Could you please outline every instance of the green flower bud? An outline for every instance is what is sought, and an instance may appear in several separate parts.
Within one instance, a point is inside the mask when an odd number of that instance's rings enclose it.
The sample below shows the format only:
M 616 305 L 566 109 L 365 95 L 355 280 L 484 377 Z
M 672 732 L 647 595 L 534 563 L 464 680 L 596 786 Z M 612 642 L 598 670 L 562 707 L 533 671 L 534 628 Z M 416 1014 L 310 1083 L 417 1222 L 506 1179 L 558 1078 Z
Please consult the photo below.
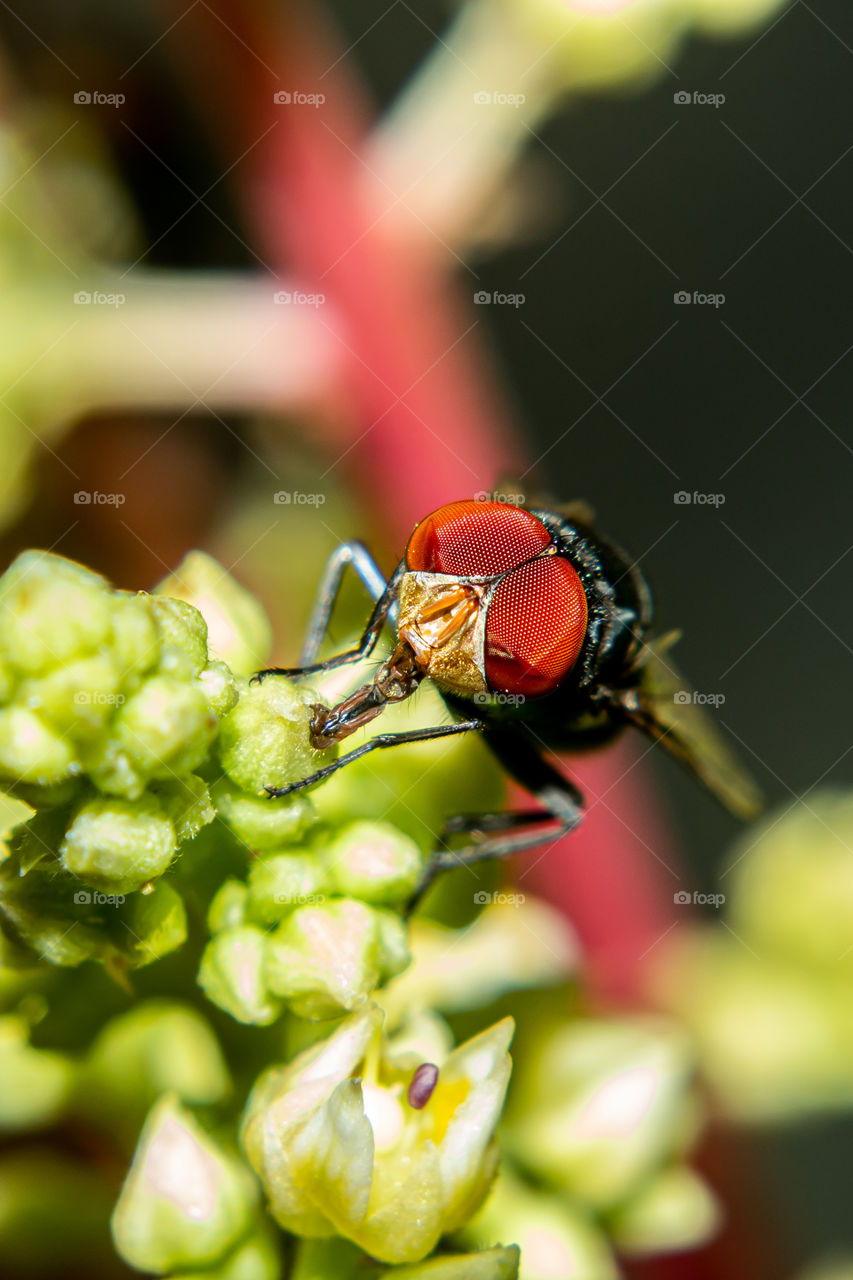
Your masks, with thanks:
M 206 783 L 196 775 L 191 775 L 170 783 L 155 784 L 152 789 L 162 808 L 172 823 L 179 844 L 196 836 L 202 828 L 212 822 L 217 815 Z
M 759 961 L 734 937 L 715 930 L 704 930 L 669 950 L 667 967 L 660 980 L 664 1001 L 681 1015 L 697 1041 L 702 1067 L 728 1114 L 746 1123 L 767 1123 L 839 1109 L 848 1110 L 853 1104 L 853 1017 L 850 1010 L 850 986 L 843 968 L 816 977 L 798 962 Z
M 214 933 L 243 925 L 246 921 L 248 902 L 248 889 L 245 883 L 233 878 L 228 878 L 221 886 L 212 900 L 208 911 L 207 924 L 210 932 Z
M 269 994 L 266 971 L 268 936 L 257 927 L 247 926 L 223 929 L 210 941 L 205 949 L 198 977 L 199 984 L 209 999 L 241 1022 L 257 1025 L 269 1025 L 281 1014 L 282 1003 Z
M 313 1019 L 331 1018 L 354 1008 L 369 996 L 382 977 L 383 940 L 375 911 L 365 904 L 352 899 L 340 899 L 317 906 L 301 906 L 291 913 L 268 940 L 266 973 L 270 991 L 286 999 L 291 1009 L 301 1016 Z
M 421 878 L 424 861 L 417 844 L 388 823 L 361 821 L 349 824 L 340 831 L 323 852 L 334 889 L 341 894 L 381 905 L 398 905 L 412 896 Z
M 239 840 L 252 849 L 260 851 L 279 850 L 296 840 L 315 820 L 313 805 L 304 792 L 296 792 L 293 796 L 271 802 L 268 797 L 261 798 L 247 793 L 225 779 L 214 786 L 213 792 L 219 812 Z
M 524 1280 L 619 1280 L 620 1273 L 606 1237 L 589 1216 L 577 1208 L 569 1199 L 534 1190 L 505 1168 L 500 1173 L 484 1206 L 461 1233 L 463 1240 L 481 1247 L 495 1239 L 512 1239 L 520 1247 Z
M 67 809 L 74 802 L 80 798 L 84 783 L 83 775 L 69 777 L 63 781 L 47 786 L 23 783 L 7 784 L 14 793 L 15 798 L 25 802 L 31 810 Z
M 374 917 L 376 922 L 378 947 L 377 958 L 383 980 L 394 978 L 408 968 L 412 959 L 409 943 L 409 929 L 407 923 L 393 911 L 375 908 Z
M 64 834 L 67 816 L 59 810 L 36 811 L 33 816 L 7 833 L 6 846 L 14 858 L 16 874 L 23 876 L 43 861 L 55 859 L 58 855 L 58 846 Z
M 177 948 L 186 938 L 186 917 L 181 899 L 170 886 L 160 881 L 149 894 L 124 895 L 88 889 L 75 876 L 65 873 L 52 857 L 45 854 L 40 863 L 21 875 L 21 856 L 17 853 L 0 866 L 0 927 L 14 943 L 29 948 L 35 957 L 55 966 L 76 966 L 89 959 L 99 959 L 119 972 L 123 969 L 141 967 Z M 56 815 L 52 813 L 35 817 L 27 826 L 50 833 L 45 820 L 55 821 Z M 26 851 L 27 827 L 15 835 L 15 843 Z M 35 846 L 49 841 L 40 836 Z
M 733 929 L 761 956 L 773 956 L 783 961 L 804 962 L 835 970 L 842 955 L 849 958 L 853 926 L 853 859 L 849 856 L 853 835 L 853 793 L 824 789 L 810 795 L 808 805 L 794 805 L 783 818 L 770 817 L 758 832 L 751 828 L 749 839 L 737 842 L 733 851 L 730 912 Z
M 102 956 L 111 946 L 109 936 L 102 931 L 100 913 L 91 904 L 92 892 L 81 888 L 79 880 L 69 875 L 56 874 L 53 859 L 45 858 L 46 871 L 37 866 L 22 875 L 17 855 L 0 866 L 0 925 L 9 943 L 26 948 L 26 963 L 33 964 L 41 960 L 59 966 L 75 966 L 90 958 Z M 23 831 L 26 840 L 27 829 L 38 824 L 43 815 L 38 815 Z M 11 963 L 13 958 L 7 954 L 4 962 Z M 22 836 L 16 833 L 15 839 L 20 843 Z
M 167 883 L 160 881 L 154 885 L 150 893 L 132 894 L 120 910 L 118 925 L 130 935 L 129 940 L 119 933 L 123 953 L 131 967 L 142 967 L 177 949 L 185 941 L 187 934 L 186 912 L 180 895 Z
M 140 1136 L 134 1159 L 113 1213 L 112 1234 L 118 1253 L 132 1268 L 158 1274 L 218 1264 L 249 1230 L 254 1212 L 254 1187 L 245 1168 L 216 1144 L 172 1095 L 166 1095 L 151 1111 Z
M 149 671 L 157 664 L 160 654 L 160 640 L 149 603 L 150 597 L 145 593 L 134 594 L 119 591 L 114 593 L 112 603 L 112 644 L 113 656 L 118 668 L 125 676 L 139 675 Z
M 489 903 L 471 925 L 456 930 L 426 918 L 414 918 L 409 929 L 413 964 L 401 978 L 393 982 L 376 998 L 388 1015 L 391 1027 L 400 1024 L 413 1010 L 436 1009 L 449 1013 L 485 1006 L 514 990 L 553 985 L 566 980 L 575 969 L 577 953 L 574 937 L 559 911 L 527 895 L 505 893 L 506 901 Z
M 225 662 L 236 674 L 247 676 L 264 665 L 268 658 L 272 640 L 271 626 L 262 606 L 228 573 L 213 558 L 201 551 L 192 551 L 186 556 L 177 570 L 156 587 L 157 593 L 188 602 L 204 616 L 208 630 L 208 642 L 211 655 Z
M 197 678 L 197 684 L 214 714 L 221 719 L 231 711 L 238 701 L 239 695 L 234 677 L 224 662 L 209 662 Z
M 51 1124 L 64 1109 L 74 1083 L 76 1072 L 75 1064 L 63 1055 L 30 1047 L 27 1022 L 14 1015 L 0 1016 L 0 1131 L 5 1133 L 28 1130 Z
M 622 1202 L 665 1161 L 684 1128 L 692 1066 L 684 1037 L 672 1025 L 637 1019 L 616 1021 L 588 1020 L 567 1023 L 540 1037 L 528 1058 L 520 1063 L 507 1129 L 512 1150 L 527 1168 L 599 1210 Z
M 151 794 L 135 801 L 109 797 L 97 797 L 86 802 L 77 810 L 60 848 L 63 865 L 82 880 L 115 893 L 127 893 L 139 888 L 166 870 L 177 848 L 176 832 L 160 801 Z
M 100 791 L 132 800 L 138 800 L 145 790 L 147 779 L 138 764 L 134 762 L 116 739 L 102 736 L 91 745 L 83 748 L 81 752 L 81 761 L 92 782 Z
M 326 871 L 317 858 L 309 854 L 293 853 L 258 858 L 251 866 L 248 877 L 248 910 L 252 919 L 262 924 L 275 924 L 300 905 L 323 903 L 328 885 Z
M 30 820 L 34 815 L 33 808 L 16 796 L 11 796 L 0 792 L 0 863 L 9 855 L 8 839 L 16 828 Z
M 328 1039 L 302 1053 L 286 1066 L 272 1069 L 261 1077 L 248 1102 L 242 1136 L 245 1151 L 264 1183 L 274 1218 L 287 1230 L 299 1235 L 319 1236 L 336 1231 L 382 1262 L 418 1262 L 432 1251 L 442 1234 L 459 1228 L 479 1206 L 494 1175 L 496 1155 L 493 1137 L 511 1068 L 507 1050 L 513 1023 L 508 1018 L 453 1051 L 442 1065 L 437 1081 L 416 1108 L 407 1099 L 412 1070 L 382 1056 L 379 1011 L 372 1005 L 346 1019 Z
M 47 725 L 39 716 L 23 707 L 11 706 L 0 711 L 0 776 L 13 782 L 22 781 L 44 786 L 57 782 L 70 775 L 74 766 L 74 756 L 71 746 L 61 734 Z
M 101 732 L 124 698 L 119 692 L 121 681 L 119 671 L 107 655 L 100 654 L 95 656 L 78 660 L 56 669 L 39 679 L 26 681 L 21 685 L 17 696 L 19 704 L 25 705 L 62 734 L 86 737 Z
M 147 777 L 167 779 L 194 769 L 204 760 L 218 723 L 200 688 L 168 675 L 156 675 L 145 681 L 120 709 L 115 720 L 114 732 L 117 743 L 132 763 Z
M 223 766 L 230 778 L 246 791 L 262 794 L 266 785 L 277 785 L 304 777 L 331 759 L 329 752 L 317 752 L 310 745 L 308 734 L 312 696 L 286 679 L 272 677 L 259 684 L 249 686 L 232 712 L 223 721 L 220 733 L 220 751 Z M 281 802 L 274 800 L 267 800 L 271 808 Z
M 149 607 L 156 626 L 161 646 L 161 668 L 168 671 L 175 663 L 174 655 L 175 651 L 188 659 L 193 673 L 198 676 L 208 661 L 207 625 L 201 613 L 186 602 L 160 595 L 149 597 Z
M 163 999 L 151 999 L 110 1020 L 97 1037 L 83 1065 L 76 1097 L 76 1107 L 100 1127 L 134 1141 L 146 1113 L 163 1092 L 173 1092 L 184 1104 L 205 1105 L 221 1101 L 231 1089 L 227 1068 L 217 1041 L 207 1021 L 192 1007 Z
M 104 579 L 70 560 L 46 552 L 30 551 L 19 555 L 0 580 L 0 654 L 7 663 L 23 675 L 38 675 L 96 649 L 109 640 L 111 626 L 109 589 Z
M 609 1226 L 614 1241 L 621 1252 L 636 1255 L 659 1254 L 697 1248 L 711 1240 L 720 1226 L 721 1215 L 718 1203 L 706 1183 L 687 1166 L 676 1166 L 660 1172 L 611 1218 Z

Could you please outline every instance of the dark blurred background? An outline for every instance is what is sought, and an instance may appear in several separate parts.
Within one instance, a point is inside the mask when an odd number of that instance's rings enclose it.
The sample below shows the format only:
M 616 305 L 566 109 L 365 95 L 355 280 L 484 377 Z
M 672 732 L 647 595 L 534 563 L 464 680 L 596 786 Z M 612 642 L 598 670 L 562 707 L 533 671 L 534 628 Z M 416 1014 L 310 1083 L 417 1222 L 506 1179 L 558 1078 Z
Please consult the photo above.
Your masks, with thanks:
M 847 0 L 796 0 L 765 30 L 737 42 L 693 39 L 648 90 L 578 95 L 532 137 L 521 180 L 545 195 L 519 242 L 472 255 L 463 288 L 524 294 L 524 305 L 483 307 L 479 313 L 543 481 L 562 497 L 584 497 L 596 508 L 602 529 L 640 558 L 657 594 L 660 623 L 684 629 L 677 659 L 700 693 L 725 697 L 717 712 L 774 804 L 821 784 L 849 780 L 853 575 L 848 510 L 853 468 L 849 405 L 853 388 L 853 13 Z M 247 238 L 221 164 L 164 49 L 152 9 L 136 0 L 117 6 L 104 0 L 34 0 L 0 8 L 0 38 L 14 74 L 30 94 L 63 95 L 73 86 L 64 61 L 106 85 L 139 57 L 126 79 L 133 91 L 121 116 L 104 107 L 97 120 L 138 216 L 148 266 L 255 269 L 257 263 L 223 221 Z M 222 423 L 192 413 L 158 444 L 164 425 L 153 418 L 123 423 L 152 476 L 177 475 L 142 520 L 173 526 L 174 547 L 163 548 L 150 528 L 145 535 L 166 556 L 203 537 L 251 460 L 235 441 L 244 426 L 237 414 Z M 776 1187 L 790 1259 L 853 1244 L 848 1198 L 850 1121 L 755 1142 L 760 1175 Z M 427 51 L 449 15 L 441 5 L 368 2 L 334 7 L 350 53 L 380 105 L 388 101 Z M 714 889 L 736 826 L 667 761 L 653 760 L 698 888 Z M 142 559 L 129 531 L 105 547 L 100 528 L 84 520 L 61 548 L 137 585 L 143 565 L 153 581 L 163 571 Z M 59 463 L 47 454 L 40 462 L 39 542 L 75 516 Z M 91 419 L 60 446 L 71 458 L 95 458 L 103 476 L 120 462 L 112 424 Z M 7 554 L 32 540 L 32 514 L 4 538 Z M 676 93 L 726 95 L 722 104 L 676 103 Z M 674 301 L 679 291 L 716 296 L 718 304 Z M 674 501 L 678 492 L 716 496 L 715 503 Z M 214 182 L 205 203 L 179 215 Z M 181 467 L 192 467 L 193 485 L 180 481 Z

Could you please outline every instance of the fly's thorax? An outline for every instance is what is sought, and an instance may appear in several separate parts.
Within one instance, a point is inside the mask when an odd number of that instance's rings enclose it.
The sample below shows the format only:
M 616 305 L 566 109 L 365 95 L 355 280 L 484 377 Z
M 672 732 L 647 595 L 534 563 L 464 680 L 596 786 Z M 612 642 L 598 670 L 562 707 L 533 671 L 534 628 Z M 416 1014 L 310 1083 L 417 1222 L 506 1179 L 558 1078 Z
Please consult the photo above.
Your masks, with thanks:
M 440 686 L 467 697 L 488 692 L 485 670 L 485 626 L 487 605 L 496 581 L 492 578 L 460 578 L 423 571 L 410 571 L 405 573 L 400 584 L 398 634 L 411 648 L 424 672 Z

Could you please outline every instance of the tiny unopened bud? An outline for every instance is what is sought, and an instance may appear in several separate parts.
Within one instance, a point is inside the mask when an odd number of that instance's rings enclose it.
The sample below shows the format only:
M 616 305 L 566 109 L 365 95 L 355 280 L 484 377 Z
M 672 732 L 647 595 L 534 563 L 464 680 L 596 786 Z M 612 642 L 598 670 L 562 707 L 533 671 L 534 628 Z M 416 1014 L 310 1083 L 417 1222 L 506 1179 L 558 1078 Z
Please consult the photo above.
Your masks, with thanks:
M 408 1104 L 414 1109 L 421 1110 L 427 1105 L 437 1085 L 439 1074 L 439 1068 L 433 1063 L 423 1063 L 416 1070 L 410 1083 L 407 1093 Z

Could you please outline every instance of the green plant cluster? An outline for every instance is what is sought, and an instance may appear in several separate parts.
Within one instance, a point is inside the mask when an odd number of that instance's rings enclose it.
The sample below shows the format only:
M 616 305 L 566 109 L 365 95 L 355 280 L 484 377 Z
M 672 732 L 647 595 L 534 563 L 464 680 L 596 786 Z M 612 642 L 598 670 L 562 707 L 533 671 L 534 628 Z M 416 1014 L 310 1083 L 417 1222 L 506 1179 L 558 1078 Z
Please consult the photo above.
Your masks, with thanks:
M 691 1063 L 679 1037 L 665 1026 L 577 1019 L 567 1013 L 577 950 L 560 917 L 524 895 L 479 909 L 481 882 L 469 873 L 431 907 L 445 922 L 407 914 L 446 812 L 493 806 L 496 783 L 475 740 L 412 749 L 349 767 L 319 789 L 272 801 L 264 787 L 305 776 L 331 757 L 312 750 L 306 729 L 318 692 L 279 678 L 253 684 L 250 673 L 269 659 L 270 627 L 259 605 L 211 558 L 195 552 L 151 595 L 115 591 L 100 577 L 58 556 L 34 551 L 20 557 L 0 580 L 0 762 L 4 835 L 0 851 L 0 1132 L 16 1139 L 0 1156 L 0 1253 L 20 1276 L 52 1274 L 73 1259 L 88 1274 L 114 1269 L 115 1254 L 138 1271 L 188 1280 L 379 1280 L 509 1280 L 558 1274 L 592 1280 L 618 1275 L 614 1246 L 644 1252 L 696 1244 L 714 1228 L 714 1201 L 685 1163 L 696 1129 Z M 422 1107 L 412 1105 L 407 1088 L 424 1062 L 438 1066 L 437 1082 Z M 621 1108 L 622 1130 L 596 1111 L 597 1098 L 612 1095 Z M 510 1084 L 513 1020 L 519 1024 L 516 1081 Z M 552 987 L 555 1000 L 540 1007 L 530 992 Z M 645 1083 L 626 1098 L 618 1092 L 627 1076 Z M 89 1148 L 111 1151 L 111 1162 L 90 1161 Z M 492 1193 L 502 1148 L 505 1166 Z

